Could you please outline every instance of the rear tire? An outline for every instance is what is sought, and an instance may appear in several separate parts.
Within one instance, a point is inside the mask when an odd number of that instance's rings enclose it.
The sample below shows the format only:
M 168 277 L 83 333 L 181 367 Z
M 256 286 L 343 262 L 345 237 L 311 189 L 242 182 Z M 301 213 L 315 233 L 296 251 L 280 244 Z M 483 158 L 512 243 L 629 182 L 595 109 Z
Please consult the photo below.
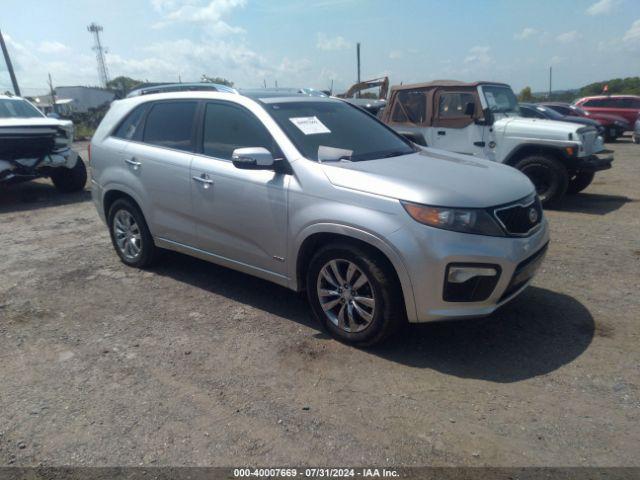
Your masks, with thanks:
M 135 203 L 128 199 L 122 198 L 115 201 L 108 211 L 108 225 L 113 246 L 123 263 L 129 266 L 139 268 L 149 267 L 154 262 L 157 251 L 154 242 L 142 213 Z
M 567 194 L 576 194 L 582 191 L 588 187 L 592 182 L 595 176 L 595 172 L 583 171 L 579 171 L 570 179 L 567 190 Z
M 55 187 L 60 191 L 66 193 L 71 193 L 80 191 L 84 189 L 87 181 L 87 172 L 86 167 L 82 159 L 78 156 L 75 166 L 71 168 L 59 167 L 52 169 L 51 175 L 51 179 Z
M 406 319 L 402 291 L 394 271 L 380 254 L 368 248 L 340 242 L 327 245 L 314 254 L 308 269 L 306 282 L 308 299 L 313 313 L 327 331 L 335 338 L 346 343 L 359 346 L 371 346 L 382 342 L 395 332 L 405 323 Z M 335 274 L 334 265 L 339 272 Z
M 565 166 L 553 157 L 545 155 L 533 155 L 524 158 L 515 163 L 513 166 L 529 177 L 534 185 L 543 205 L 548 206 L 553 204 L 560 200 L 567 190 L 569 182 L 569 176 Z

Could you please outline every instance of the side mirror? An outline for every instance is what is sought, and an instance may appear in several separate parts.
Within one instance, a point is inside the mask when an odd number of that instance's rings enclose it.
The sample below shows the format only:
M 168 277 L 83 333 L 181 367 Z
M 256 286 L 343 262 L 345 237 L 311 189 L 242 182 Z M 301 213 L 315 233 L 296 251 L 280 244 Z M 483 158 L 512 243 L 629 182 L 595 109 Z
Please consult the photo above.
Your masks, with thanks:
M 475 122 L 476 124 L 489 126 L 493 125 L 495 119 L 494 118 L 493 112 L 488 108 L 487 108 L 483 110 L 483 119 L 476 119 Z
M 469 102 L 465 104 L 465 109 L 464 113 L 466 117 L 467 116 L 471 117 L 474 115 L 475 111 L 475 105 L 473 102 Z
M 275 170 L 276 161 L 268 150 L 263 147 L 248 147 L 235 149 L 232 154 L 232 161 L 235 167 L 240 169 L 255 170 Z

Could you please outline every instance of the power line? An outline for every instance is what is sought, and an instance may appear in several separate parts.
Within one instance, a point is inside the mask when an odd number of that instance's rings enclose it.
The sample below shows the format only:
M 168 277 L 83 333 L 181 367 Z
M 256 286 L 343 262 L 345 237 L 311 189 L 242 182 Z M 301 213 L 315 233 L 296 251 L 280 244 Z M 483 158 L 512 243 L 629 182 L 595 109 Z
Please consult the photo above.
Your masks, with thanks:
M 105 59 L 106 49 L 102 45 L 100 38 L 100 34 L 103 30 L 103 27 L 93 22 L 86 29 L 91 32 L 94 38 L 94 45 L 93 49 L 96 53 L 96 58 L 98 66 L 98 73 L 100 81 L 103 87 L 106 87 L 109 81 L 109 77 Z

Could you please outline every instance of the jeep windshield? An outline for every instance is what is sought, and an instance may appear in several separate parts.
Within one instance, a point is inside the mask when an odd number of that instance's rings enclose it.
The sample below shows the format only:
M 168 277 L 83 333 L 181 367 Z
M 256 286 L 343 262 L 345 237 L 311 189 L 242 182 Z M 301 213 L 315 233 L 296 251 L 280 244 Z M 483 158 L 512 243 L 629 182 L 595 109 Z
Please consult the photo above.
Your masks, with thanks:
M 22 99 L 8 99 L 4 98 L 0 100 L 0 118 L 42 118 L 43 114 L 35 107 L 28 102 Z
M 265 108 L 302 154 L 308 159 L 321 162 L 340 161 L 364 161 L 410 154 L 416 151 L 410 142 L 392 131 L 366 112 L 345 102 L 337 100 L 318 101 L 309 99 L 309 101 L 275 101 L 263 100 Z
M 483 85 L 481 88 L 488 107 L 493 113 L 499 113 L 519 115 L 520 112 L 517 99 L 511 88 L 504 86 L 497 86 Z

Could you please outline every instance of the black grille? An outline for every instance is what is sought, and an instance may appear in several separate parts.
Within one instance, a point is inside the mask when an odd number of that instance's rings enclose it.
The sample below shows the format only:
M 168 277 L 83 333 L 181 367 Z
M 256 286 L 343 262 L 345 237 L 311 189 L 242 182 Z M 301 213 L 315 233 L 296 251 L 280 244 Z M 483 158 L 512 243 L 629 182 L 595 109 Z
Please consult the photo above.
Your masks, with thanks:
M 541 223 L 543 215 L 540 201 L 537 196 L 533 201 L 524 205 L 515 205 L 497 209 L 495 210 L 495 214 L 502 226 L 508 234 L 517 235 L 526 235 L 534 229 Z

